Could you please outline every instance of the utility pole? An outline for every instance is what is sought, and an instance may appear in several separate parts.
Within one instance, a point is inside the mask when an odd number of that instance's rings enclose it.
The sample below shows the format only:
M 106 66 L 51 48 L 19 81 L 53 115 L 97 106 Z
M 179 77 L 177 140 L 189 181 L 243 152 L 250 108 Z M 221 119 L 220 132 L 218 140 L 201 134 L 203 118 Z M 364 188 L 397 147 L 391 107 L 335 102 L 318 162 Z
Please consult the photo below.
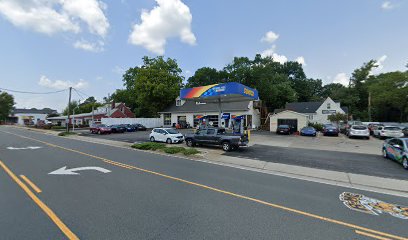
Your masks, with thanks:
M 371 112 L 371 93 L 369 90 L 368 95 L 368 121 L 370 122 L 372 121 Z
M 66 131 L 68 134 L 69 130 L 70 116 L 70 107 L 71 99 L 72 87 L 70 87 L 69 90 L 69 99 L 68 106 L 68 110 L 66 126 Z
M 92 125 L 94 125 L 94 103 L 92 106 Z

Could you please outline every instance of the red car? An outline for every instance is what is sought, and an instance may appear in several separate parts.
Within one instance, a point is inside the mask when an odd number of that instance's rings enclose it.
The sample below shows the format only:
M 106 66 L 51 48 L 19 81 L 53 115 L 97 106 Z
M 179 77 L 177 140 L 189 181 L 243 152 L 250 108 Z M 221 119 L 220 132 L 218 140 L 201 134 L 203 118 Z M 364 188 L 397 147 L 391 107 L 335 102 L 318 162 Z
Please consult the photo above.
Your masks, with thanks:
M 91 133 L 100 134 L 110 134 L 112 133 L 112 129 L 103 124 L 98 124 L 100 125 L 94 125 L 90 127 L 90 131 Z

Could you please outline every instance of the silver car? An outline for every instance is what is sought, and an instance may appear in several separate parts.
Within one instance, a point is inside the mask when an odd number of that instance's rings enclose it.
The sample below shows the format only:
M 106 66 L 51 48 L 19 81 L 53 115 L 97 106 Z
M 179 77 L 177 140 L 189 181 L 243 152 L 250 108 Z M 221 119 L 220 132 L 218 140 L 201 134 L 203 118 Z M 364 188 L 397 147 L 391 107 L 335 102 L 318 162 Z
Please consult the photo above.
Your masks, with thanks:
M 347 133 L 347 134 L 349 138 L 356 137 L 361 137 L 369 140 L 370 134 L 368 127 L 364 125 L 354 125 L 352 126 L 351 126 Z
M 396 138 L 403 137 L 404 135 L 404 134 L 400 127 L 396 126 L 384 126 L 384 127 L 380 129 L 380 127 L 376 133 L 376 136 L 381 139 L 390 138 Z

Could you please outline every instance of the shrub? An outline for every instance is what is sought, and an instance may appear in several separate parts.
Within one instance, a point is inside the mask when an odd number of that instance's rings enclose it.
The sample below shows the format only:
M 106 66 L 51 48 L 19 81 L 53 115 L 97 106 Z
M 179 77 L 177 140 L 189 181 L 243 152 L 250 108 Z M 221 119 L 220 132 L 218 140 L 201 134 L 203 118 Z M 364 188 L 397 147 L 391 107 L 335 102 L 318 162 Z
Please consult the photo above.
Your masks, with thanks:
M 142 150 L 152 150 L 154 151 L 158 149 L 162 149 L 165 148 L 165 144 L 152 142 L 148 142 L 144 143 L 136 144 L 132 145 L 132 148 L 134 148 Z
M 52 126 L 51 129 L 66 129 L 66 127 L 64 126 Z
M 185 155 L 192 155 L 200 153 L 201 152 L 194 148 L 188 148 L 184 150 L 183 153 Z
M 178 153 L 183 152 L 186 150 L 184 147 L 166 147 L 165 149 L 164 147 L 164 152 L 170 154 L 174 154 Z
M 313 127 L 317 130 L 315 131 L 323 131 L 323 126 L 324 128 L 323 124 L 317 123 L 313 123 L 309 122 L 308 126 Z

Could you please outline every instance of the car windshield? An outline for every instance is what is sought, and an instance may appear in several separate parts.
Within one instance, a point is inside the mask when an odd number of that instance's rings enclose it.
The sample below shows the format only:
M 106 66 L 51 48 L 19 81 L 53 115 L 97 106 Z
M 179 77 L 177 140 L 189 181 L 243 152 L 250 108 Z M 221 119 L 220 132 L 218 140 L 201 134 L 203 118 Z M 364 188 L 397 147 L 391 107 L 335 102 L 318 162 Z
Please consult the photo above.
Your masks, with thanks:
M 178 134 L 179 132 L 177 130 L 173 129 L 165 129 L 166 132 L 170 134 Z
M 106 125 L 104 124 L 100 124 L 102 125 L 98 125 L 98 127 L 106 127 Z
M 352 129 L 359 130 L 365 130 L 368 128 L 365 126 L 353 126 Z
M 307 127 L 303 128 L 303 130 L 314 130 L 314 128 L 312 127 Z
M 280 125 L 279 128 L 289 128 L 289 126 L 287 125 Z
M 398 127 L 385 127 L 384 130 L 388 130 L 395 131 L 402 130 Z

